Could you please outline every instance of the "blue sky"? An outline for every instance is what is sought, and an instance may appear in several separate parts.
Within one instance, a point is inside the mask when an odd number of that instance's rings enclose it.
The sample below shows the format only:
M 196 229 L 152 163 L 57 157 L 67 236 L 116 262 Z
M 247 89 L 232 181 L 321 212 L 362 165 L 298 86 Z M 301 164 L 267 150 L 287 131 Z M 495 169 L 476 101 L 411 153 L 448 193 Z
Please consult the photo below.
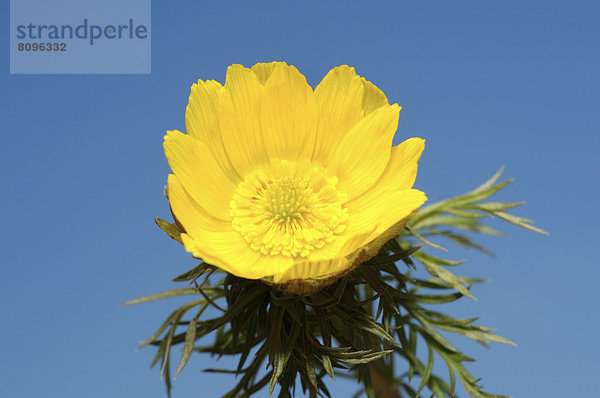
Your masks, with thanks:
M 0 128 L 2 132 L 0 166 L 3 170 L 0 295 L 2 351 L 0 397 L 165 397 L 158 371 L 148 371 L 153 349 L 135 352 L 138 341 L 148 336 L 176 303 L 166 302 L 125 308 L 118 305 L 128 299 L 174 287 L 169 280 L 194 264 L 194 260 L 153 225 L 154 216 L 169 217 L 168 204 L 161 193 L 169 170 L 161 146 L 166 129 L 184 129 L 184 114 L 190 87 L 198 78 L 224 80 L 226 67 L 234 62 L 250 65 L 260 61 L 284 60 L 297 66 L 314 86 L 334 65 L 349 64 L 381 88 L 390 100 L 403 106 L 395 142 L 417 135 L 427 140 L 416 186 L 426 192 L 431 202 L 470 190 L 505 164 L 505 175 L 517 181 L 499 195 L 500 200 L 527 200 L 527 204 L 514 213 L 531 218 L 552 234 L 544 236 L 493 221 L 509 238 L 487 238 L 482 240 L 496 255 L 496 259 L 451 248 L 454 258 L 469 258 L 459 273 L 492 278 L 492 282 L 473 289 L 479 300 L 446 306 L 454 315 L 480 315 L 482 324 L 498 327 L 501 334 L 518 343 L 518 347 L 493 346 L 489 350 L 467 342 L 456 343 L 479 361 L 468 367 L 489 391 L 524 397 L 594 396 L 600 352 L 597 282 L 600 275 L 596 253 L 598 221 L 598 108 L 600 104 L 600 4 L 591 1 L 421 2 L 303 2 L 255 1 L 154 3 L 152 7 L 152 73 L 148 75 L 9 75 L 8 28 L 2 31 L 4 50 L 0 52 Z M 230 378 L 198 373 L 199 369 L 216 366 L 210 358 L 195 358 L 175 382 L 174 397 L 213 396 L 224 391 Z M 334 397 L 345 396 L 355 389 L 350 383 L 337 382 Z M 0 9 L 8 21 L 8 2 L 2 2 Z

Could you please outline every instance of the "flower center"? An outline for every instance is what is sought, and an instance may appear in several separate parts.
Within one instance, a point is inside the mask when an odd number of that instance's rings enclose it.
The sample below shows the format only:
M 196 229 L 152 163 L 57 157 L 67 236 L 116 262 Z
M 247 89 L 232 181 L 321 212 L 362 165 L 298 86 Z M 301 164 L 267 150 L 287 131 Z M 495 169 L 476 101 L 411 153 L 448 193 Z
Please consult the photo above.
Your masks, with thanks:
M 253 249 L 266 255 L 307 256 L 311 250 L 322 247 L 333 240 L 335 235 L 340 233 L 346 228 L 344 224 L 348 218 L 348 210 L 342 206 L 347 197 L 336 189 L 338 177 L 328 177 L 324 168 L 312 166 L 309 161 L 294 162 L 285 160 L 274 160 L 269 167 L 255 171 L 245 177 L 244 181 L 239 184 L 230 205 L 233 228 L 240 233 Z

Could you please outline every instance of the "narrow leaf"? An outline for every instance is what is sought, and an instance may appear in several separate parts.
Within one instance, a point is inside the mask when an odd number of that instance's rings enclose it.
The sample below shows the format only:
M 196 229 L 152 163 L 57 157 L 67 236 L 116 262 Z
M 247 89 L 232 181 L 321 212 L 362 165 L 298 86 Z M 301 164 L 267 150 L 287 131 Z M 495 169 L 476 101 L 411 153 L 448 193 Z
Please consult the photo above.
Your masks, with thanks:
M 178 288 L 163 292 L 151 295 L 146 296 L 128 301 L 121 304 L 122 305 L 133 305 L 151 301 L 167 298 L 179 296 L 184 295 L 194 295 L 199 294 L 198 288 L 192 287 L 185 287 L 183 288 Z
M 433 351 L 431 347 L 429 345 L 428 347 L 428 361 L 427 366 L 424 373 L 420 376 L 422 377 L 420 385 L 419 385 L 417 393 L 420 393 L 422 390 L 427 384 L 430 378 L 433 369 L 434 361 Z
M 473 299 L 476 300 L 476 299 L 461 282 L 456 276 L 449 271 L 443 267 L 425 260 L 421 259 L 421 263 L 425 266 L 427 270 L 431 275 L 436 276 L 457 290 L 464 295 Z
M 174 376 L 175 379 L 180 372 L 181 372 L 187 363 L 190 357 L 194 347 L 194 343 L 196 338 L 196 324 L 197 320 L 195 317 L 188 325 L 187 331 L 186 333 L 184 346 L 181 359 L 177 370 Z
M 184 231 L 175 223 L 170 223 L 162 219 L 157 217 L 155 221 L 158 226 L 173 239 L 182 244 L 181 235 Z
M 448 251 L 447 249 L 428 240 L 414 229 L 411 228 L 407 226 L 405 228 L 414 236 L 422 242 L 431 247 L 444 251 Z

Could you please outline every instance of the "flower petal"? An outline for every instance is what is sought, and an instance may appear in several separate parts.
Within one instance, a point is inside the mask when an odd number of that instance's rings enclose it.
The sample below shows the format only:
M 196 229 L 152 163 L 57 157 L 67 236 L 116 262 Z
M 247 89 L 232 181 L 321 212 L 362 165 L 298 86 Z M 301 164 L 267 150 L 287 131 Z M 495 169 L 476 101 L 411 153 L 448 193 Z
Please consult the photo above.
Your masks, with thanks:
M 336 235 L 333 241 L 325 245 L 321 248 L 315 249 L 309 253 L 308 258 L 309 262 L 317 262 L 344 256 L 349 254 L 367 242 L 367 240 L 376 230 L 376 225 L 371 225 L 371 229 L 357 234 L 348 234 L 344 233 L 339 235 Z
M 294 265 L 294 261 L 292 257 L 281 255 L 261 255 L 257 261 L 254 266 L 255 272 L 264 274 L 262 277 L 271 277 L 285 272 Z
M 388 228 L 384 230 L 378 228 L 376 232 L 371 236 L 372 240 L 367 244 L 363 246 L 363 248 L 365 255 L 365 261 L 373 257 L 378 253 L 380 249 L 385 243 L 399 234 L 410 219 L 418 212 L 418 208 L 414 210 L 402 219 L 398 221 L 393 224 Z
M 219 93 L 224 89 L 219 82 L 212 80 L 203 81 L 199 79 L 198 83 L 194 83 L 191 88 L 185 119 L 186 119 L 186 129 L 188 134 L 203 141 L 208 142 L 210 138 L 219 136 L 219 125 L 216 111 Z
M 219 95 L 223 92 L 223 88 L 219 82 L 212 80 L 203 81 L 199 80 L 197 84 L 192 85 L 185 117 L 187 134 L 203 142 L 209 149 L 224 172 L 233 180 L 237 183 L 240 179 L 232 165 L 226 153 L 221 139 L 217 109 Z
M 208 263 L 216 266 L 232 274 L 243 278 L 252 279 L 258 279 L 265 276 L 264 271 L 254 266 L 262 255 L 250 248 L 240 234 L 232 230 L 225 232 L 217 232 L 205 230 L 194 231 L 194 235 L 187 233 L 181 235 L 183 243 L 187 251 L 191 252 L 196 258 L 199 258 Z
M 202 230 L 219 231 L 225 231 L 231 229 L 231 222 L 215 217 L 200 206 L 185 190 L 180 180 L 173 174 L 168 175 L 168 197 L 172 212 L 177 222 L 181 224 L 185 230 L 193 234 L 194 231 Z
M 352 253 L 358 253 L 357 251 L 368 237 L 368 233 L 354 236 L 350 239 L 346 240 L 344 243 L 333 256 L 325 259 L 316 261 L 301 259 L 297 260 L 293 265 L 280 274 L 274 274 L 274 283 L 284 283 L 294 279 L 311 280 L 320 280 L 335 276 L 340 278 L 344 274 L 351 271 L 351 266 L 357 257 Z
M 264 84 L 270 76 L 272 72 L 276 65 L 283 63 L 284 62 L 280 62 L 275 61 L 268 63 L 258 63 L 251 67 L 252 71 L 254 71 L 258 78 L 261 84 Z
M 413 186 L 416 175 L 418 160 L 424 148 L 424 140 L 415 137 L 407 140 L 399 145 L 392 148 L 392 155 L 389 163 L 378 181 L 368 193 L 346 204 L 349 210 L 350 216 L 347 226 L 342 235 L 336 236 L 334 241 L 319 249 L 315 249 L 309 254 L 308 259 L 313 262 L 320 262 L 349 254 L 364 244 L 370 257 L 376 254 L 380 247 L 388 240 L 397 235 L 411 217 L 413 212 L 422 202 L 417 201 L 411 204 L 412 195 L 416 195 L 418 200 L 421 191 L 411 190 L 415 192 L 399 194 L 397 192 L 409 190 Z M 384 202 L 383 206 L 380 202 L 391 195 L 395 198 L 400 197 L 397 203 L 402 204 L 408 200 L 408 209 L 404 209 L 400 206 L 387 211 Z M 364 236 L 363 241 L 357 241 L 356 236 Z M 396 219 L 380 219 L 390 215 Z M 348 246 L 348 242 L 356 242 L 356 246 Z M 374 226 L 374 220 L 377 220 L 378 226 Z M 377 211 L 378 205 L 382 208 Z
M 417 137 L 413 137 L 404 141 L 399 145 L 392 147 L 391 157 L 389 162 L 377 183 L 385 184 L 386 188 L 391 191 L 396 190 L 403 190 L 412 188 L 416 178 L 418 166 L 418 161 L 424 149 L 425 140 Z
M 206 145 L 200 141 L 178 131 L 169 131 L 165 137 L 164 146 L 166 156 L 173 172 L 193 199 L 204 209 L 215 216 L 225 220 L 231 220 L 229 213 L 229 203 L 233 196 L 235 185 L 222 170 Z
M 344 234 L 353 235 L 363 233 L 367 231 L 373 227 L 374 220 L 377 220 L 377 228 L 371 235 L 371 239 L 374 239 L 396 224 L 404 220 L 422 205 L 427 199 L 424 193 L 415 189 L 397 190 L 390 189 L 390 184 L 382 184 L 380 183 L 367 193 L 356 199 L 347 203 L 350 215 Z
M 339 178 L 339 190 L 347 194 L 349 201 L 360 195 L 371 187 L 379 178 L 386 167 L 390 158 L 392 140 L 398 124 L 398 115 L 401 108 L 397 104 L 381 107 L 370 114 L 353 127 L 337 146 L 328 167 L 332 174 Z
M 265 90 L 260 110 L 260 117 L 263 140 L 267 153 L 271 159 L 292 159 L 305 158 L 310 159 L 313 151 L 316 131 L 317 114 L 315 98 L 312 89 L 307 83 L 305 77 L 293 66 L 289 66 L 284 63 L 277 63 L 274 67 L 264 86 Z
M 195 256 L 236 276 L 249 279 L 258 279 L 268 277 L 283 272 L 293 265 L 292 257 L 278 256 L 266 256 L 250 248 L 240 234 L 234 231 L 217 231 L 199 230 L 192 233 L 182 234 L 182 240 L 185 248 Z
M 356 74 L 355 69 L 346 65 L 342 65 L 331 70 L 323 79 L 315 89 L 315 96 L 317 103 L 319 116 L 315 149 L 313 156 L 314 161 L 326 165 L 334 149 L 342 140 L 349 130 L 363 118 L 364 85 L 360 77 Z
M 415 212 L 389 229 L 366 245 L 360 247 L 344 257 L 340 257 L 314 262 L 305 262 L 297 263 L 281 275 L 275 275 L 273 283 L 277 284 L 280 290 L 302 295 L 309 295 L 314 293 L 348 274 L 369 259 L 376 255 L 381 247 L 390 239 L 397 235 L 407 221 L 414 215 Z M 348 245 L 350 246 L 358 244 L 359 240 Z
M 417 137 L 406 140 L 400 144 L 392 148 L 392 154 L 389 163 L 380 178 L 368 192 L 345 204 L 349 211 L 350 215 L 344 234 L 354 234 L 363 233 L 373 224 L 373 220 L 378 220 L 378 227 L 371 235 L 371 240 L 381 235 L 391 228 L 394 233 L 385 239 L 381 244 L 390 239 L 400 231 L 413 214 L 426 199 L 425 194 L 420 191 L 412 189 L 416 176 L 419 159 L 424 149 L 424 140 Z
M 242 178 L 257 167 L 268 164 L 268 159 L 262 139 L 260 125 L 260 102 L 262 98 L 264 89 L 257 76 L 252 70 L 239 65 L 233 65 L 228 68 L 226 77 L 225 90 L 218 98 L 218 115 L 222 141 L 226 152 L 235 169 Z
M 365 117 L 372 112 L 380 107 L 388 104 L 387 98 L 383 92 L 377 87 L 372 83 L 364 78 L 361 79 L 364 85 L 364 96 L 362 105 L 364 112 Z

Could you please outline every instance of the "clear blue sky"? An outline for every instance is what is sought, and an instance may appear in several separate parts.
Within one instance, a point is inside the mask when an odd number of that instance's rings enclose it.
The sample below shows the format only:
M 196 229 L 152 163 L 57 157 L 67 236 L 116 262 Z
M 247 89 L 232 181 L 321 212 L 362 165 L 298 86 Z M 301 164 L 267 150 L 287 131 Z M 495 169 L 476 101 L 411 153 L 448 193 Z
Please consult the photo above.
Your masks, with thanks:
M 165 397 L 158 371 L 147 370 L 154 350 L 134 351 L 138 341 L 148 336 L 175 303 L 168 302 L 132 307 L 118 306 L 127 299 L 175 287 L 169 280 L 195 263 L 189 255 L 154 226 L 153 216 L 169 217 L 168 206 L 161 192 L 169 171 L 161 144 L 166 129 L 184 129 L 184 113 L 191 84 L 199 78 L 224 80 L 226 67 L 233 63 L 251 65 L 259 61 L 284 60 L 297 66 L 314 86 L 334 65 L 349 64 L 384 90 L 390 100 L 403 106 L 396 141 L 417 135 L 427 140 L 416 185 L 433 201 L 469 190 L 506 164 L 506 176 L 517 179 L 499 198 L 528 201 L 516 214 L 532 218 L 552 235 L 544 236 L 495 222 L 510 238 L 483 240 L 498 256 L 494 259 L 453 249 L 454 258 L 469 258 L 459 273 L 492 278 L 493 282 L 474 288 L 478 300 L 447 307 L 456 315 L 480 315 L 482 324 L 498 327 L 501 334 L 519 344 L 517 348 L 495 345 L 489 350 L 469 343 L 456 343 L 479 361 L 468 366 L 488 390 L 523 397 L 590 397 L 597 394 L 599 315 L 597 285 L 600 273 L 597 257 L 600 81 L 600 3 L 592 1 L 420 2 L 294 2 L 288 1 L 152 2 L 152 75 L 9 75 L 8 29 L 2 29 L 0 88 L 0 166 L 4 173 L 1 190 L 2 216 L 0 294 L 2 355 L 0 397 Z M 216 365 L 208 358 L 195 358 L 174 384 L 174 397 L 212 397 L 223 391 L 230 378 L 198 373 L 199 369 Z M 334 397 L 343 397 L 355 389 L 345 381 L 337 383 Z M 0 7 L 7 24 L 9 12 L 7 0 Z

